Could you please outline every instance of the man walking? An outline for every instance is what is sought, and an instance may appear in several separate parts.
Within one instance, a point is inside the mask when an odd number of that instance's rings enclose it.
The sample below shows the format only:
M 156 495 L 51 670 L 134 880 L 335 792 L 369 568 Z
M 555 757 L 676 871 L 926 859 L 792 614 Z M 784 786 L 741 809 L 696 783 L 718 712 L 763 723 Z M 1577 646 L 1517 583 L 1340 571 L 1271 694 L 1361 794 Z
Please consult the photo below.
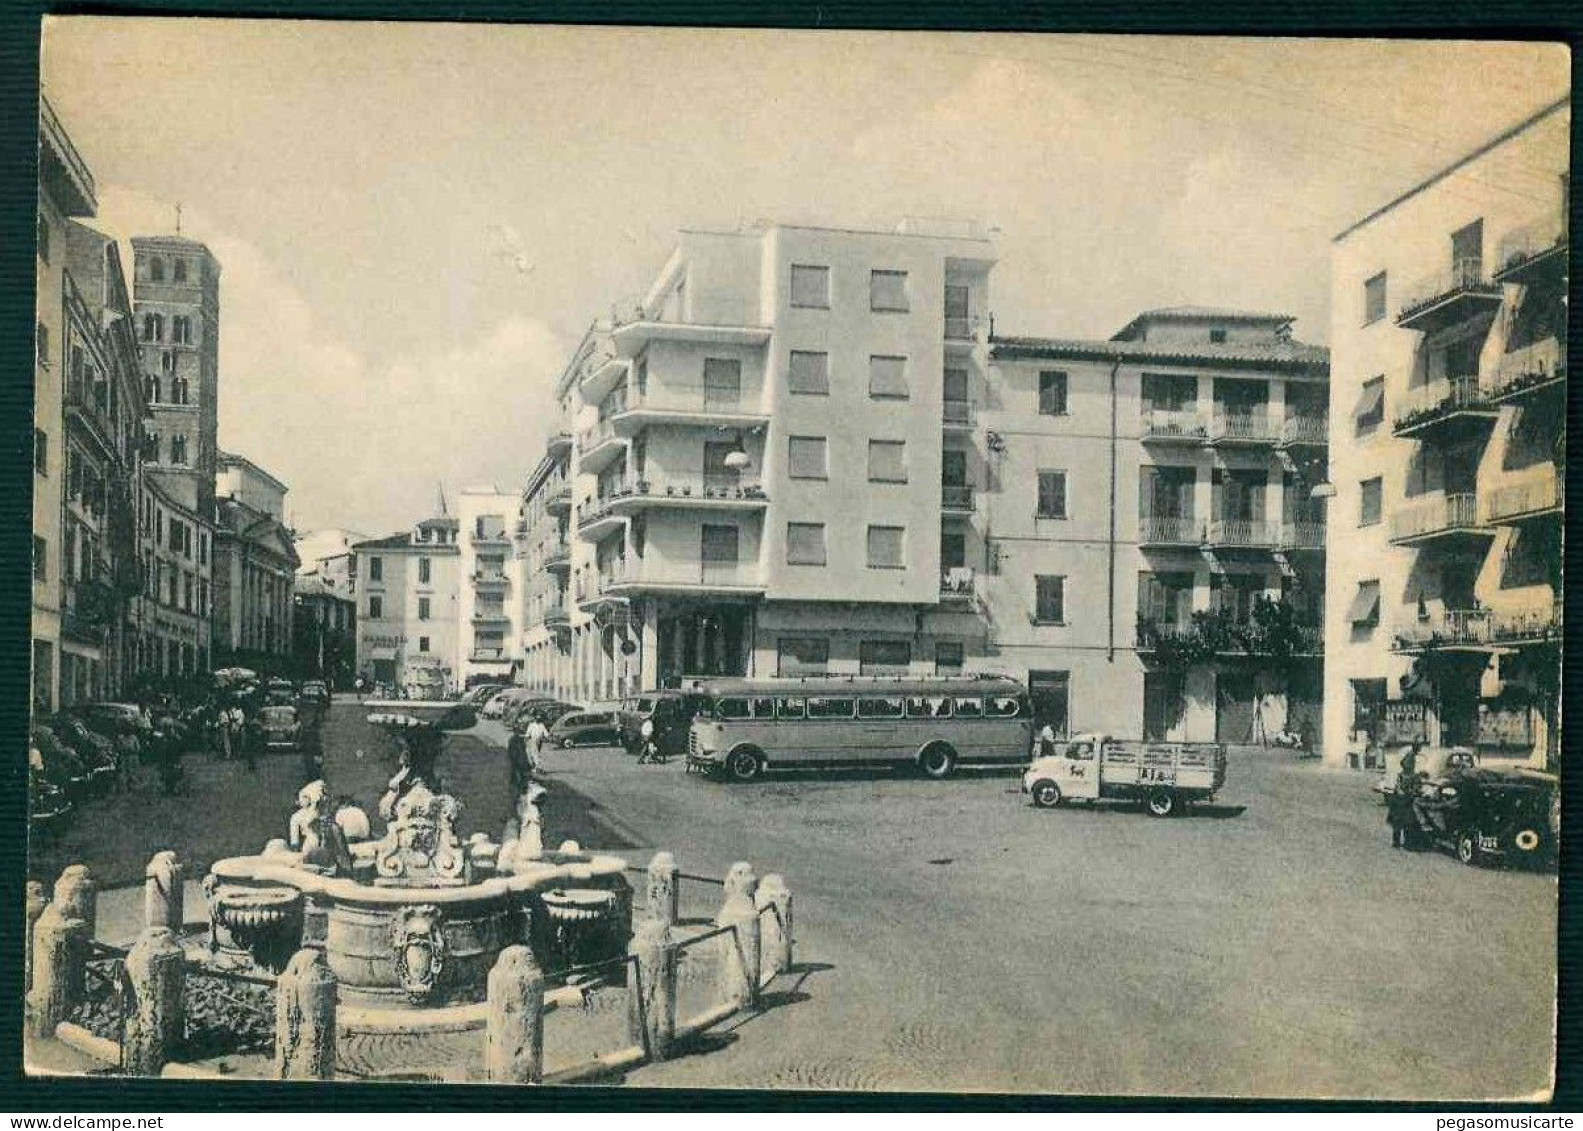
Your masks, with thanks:
M 526 729 L 526 737 L 529 747 L 533 772 L 537 773 L 541 767 L 544 746 L 550 734 L 541 716 L 535 711 Z
M 507 745 L 507 750 L 513 796 L 519 797 L 526 792 L 532 780 L 534 761 L 529 752 L 529 744 L 520 723 L 513 723 L 511 736 Z

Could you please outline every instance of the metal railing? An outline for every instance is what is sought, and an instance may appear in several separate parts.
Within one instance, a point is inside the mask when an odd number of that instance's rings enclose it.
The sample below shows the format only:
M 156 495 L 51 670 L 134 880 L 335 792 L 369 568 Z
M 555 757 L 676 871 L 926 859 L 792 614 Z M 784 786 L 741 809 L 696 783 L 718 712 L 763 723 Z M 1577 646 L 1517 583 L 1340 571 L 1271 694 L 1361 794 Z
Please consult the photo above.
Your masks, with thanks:
M 1425 647 L 1450 644 L 1487 644 L 1491 637 L 1491 622 L 1490 609 L 1446 609 L 1399 625 L 1392 632 L 1398 647 Z
M 1279 545 L 1285 549 L 1323 549 L 1325 545 L 1325 523 L 1318 521 L 1290 521 L 1282 524 Z
M 943 402 L 943 424 L 948 425 L 973 426 L 974 418 L 974 404 L 970 401 L 947 400 Z
M 1176 410 L 1145 408 L 1140 415 L 1143 439 L 1176 439 L 1198 441 L 1206 439 L 1208 435 L 1208 425 L 1202 414 L 1194 410 Z
M 943 571 L 940 580 L 940 597 L 944 600 L 972 600 L 976 593 L 976 575 L 973 569 L 965 567 L 958 567 Z
M 1462 375 L 1440 379 L 1407 391 L 1401 402 L 1393 422 L 1394 429 L 1399 431 L 1457 411 L 1490 409 L 1487 389 L 1482 386 L 1477 375 Z
M 1448 268 L 1418 280 L 1406 289 L 1404 300 L 1396 320 L 1410 319 L 1414 315 L 1442 300 L 1462 292 L 1477 291 L 1499 293 L 1499 287 L 1489 281 L 1485 274 L 1482 256 L 1470 256 L 1454 260 Z
M 1533 477 L 1527 481 L 1500 486 L 1487 491 L 1484 497 L 1483 513 L 1485 522 L 1495 522 L 1505 519 L 1563 507 L 1564 495 L 1562 483 L 1557 473 L 1552 469 L 1545 474 Z
M 1525 606 L 1515 606 L 1492 611 L 1490 619 L 1490 639 L 1495 642 L 1508 643 L 1519 641 L 1546 641 L 1559 638 L 1563 628 L 1563 601 L 1558 598 L 1546 603 L 1535 603 Z
M 1328 443 L 1328 433 L 1329 421 L 1328 416 L 1307 414 L 1295 414 L 1287 417 L 1282 426 L 1281 435 L 1282 442 L 1288 444 L 1300 444 L 1323 445 Z
M 974 489 L 971 485 L 955 484 L 943 484 L 941 490 L 942 507 L 946 509 L 959 510 L 972 510 L 974 506 Z
M 611 501 L 632 498 L 730 500 L 761 502 L 767 499 L 762 486 L 756 481 L 746 480 L 737 472 L 718 472 L 692 477 L 667 476 L 662 479 L 631 478 L 613 484 L 598 498 L 602 509 L 606 509 Z
M 1280 429 L 1272 415 L 1265 409 L 1226 409 L 1217 406 L 1212 418 L 1209 439 L 1213 441 L 1228 440 L 1256 443 L 1273 442 L 1280 437 Z
M 1219 519 L 1211 522 L 1208 528 L 1207 541 L 1212 545 L 1221 546 L 1255 548 L 1273 547 L 1278 542 L 1277 524 L 1263 520 L 1249 519 Z
M 1411 538 L 1462 529 L 1474 529 L 1478 527 L 1478 499 L 1475 493 L 1458 493 L 1443 495 L 1425 502 L 1397 510 L 1390 516 L 1389 531 L 1392 540 Z
M 1494 271 L 1501 273 L 1512 270 L 1544 253 L 1554 250 L 1567 242 L 1568 235 L 1564 214 L 1560 217 L 1548 216 L 1538 218 L 1508 232 L 1499 242 Z
M 1192 516 L 1163 516 L 1145 515 L 1140 518 L 1140 541 L 1144 543 L 1196 545 L 1202 541 L 1202 525 Z
M 474 623 L 504 623 L 509 622 L 509 614 L 502 608 L 477 608 L 470 619 Z
M 1567 370 L 1567 361 L 1563 347 L 1557 338 L 1550 337 L 1503 355 L 1487 384 L 1487 396 L 1502 396 L 1558 378 L 1565 378 Z
M 540 623 L 549 624 L 566 622 L 569 618 L 568 608 L 564 600 L 558 599 L 545 603 L 540 619 Z
M 470 659 L 476 662 L 494 662 L 503 661 L 508 658 L 508 652 L 503 648 L 474 648 L 469 655 Z
M 505 528 L 501 527 L 497 529 L 492 528 L 480 529 L 475 528 L 471 535 L 471 542 L 476 545 L 502 545 L 509 544 L 509 537 Z
M 501 586 L 509 584 L 510 576 L 500 571 L 476 571 L 471 576 L 472 581 L 477 585 L 486 586 Z

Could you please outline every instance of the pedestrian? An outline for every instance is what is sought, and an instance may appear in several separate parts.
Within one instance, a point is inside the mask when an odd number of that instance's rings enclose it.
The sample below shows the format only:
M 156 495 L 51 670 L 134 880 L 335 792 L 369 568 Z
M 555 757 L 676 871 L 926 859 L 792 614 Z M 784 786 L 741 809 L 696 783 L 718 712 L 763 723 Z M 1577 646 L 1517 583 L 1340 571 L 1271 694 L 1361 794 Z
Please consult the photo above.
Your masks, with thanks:
M 534 712 L 526 729 L 526 739 L 528 743 L 533 772 L 537 773 L 541 767 L 544 747 L 549 736 L 549 732 L 540 713 Z
M 360 702 L 363 698 L 365 687 L 365 681 L 363 675 L 357 675 L 354 686 L 355 688 L 356 697 Z
M 238 738 L 248 771 L 252 772 L 256 770 L 257 736 L 249 732 L 248 720 L 241 707 L 233 708 L 233 719 Z
M 512 796 L 521 797 L 531 783 L 534 765 L 529 750 L 529 744 L 521 723 L 513 723 L 511 736 L 507 745 L 508 762 L 510 769 Z
M 1036 757 L 1053 757 L 1056 753 L 1057 738 L 1055 729 L 1050 721 L 1045 721 L 1036 737 Z
M 643 718 L 639 728 L 639 743 L 640 751 L 638 759 L 638 764 L 651 763 L 656 763 L 660 761 L 658 749 L 654 741 L 655 727 L 651 714 Z
M 1403 756 L 1401 767 L 1393 787 L 1387 798 L 1387 821 L 1391 831 L 1392 848 L 1410 849 L 1414 845 L 1418 823 L 1414 799 L 1419 790 L 1419 775 L 1417 771 L 1418 743 L 1414 742 Z

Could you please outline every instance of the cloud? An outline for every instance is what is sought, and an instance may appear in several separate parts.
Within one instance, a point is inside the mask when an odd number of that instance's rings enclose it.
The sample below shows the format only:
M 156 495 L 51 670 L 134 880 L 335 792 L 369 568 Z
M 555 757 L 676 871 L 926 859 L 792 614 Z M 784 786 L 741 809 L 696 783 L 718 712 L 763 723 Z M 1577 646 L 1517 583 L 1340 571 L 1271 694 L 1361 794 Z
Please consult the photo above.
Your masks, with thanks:
M 356 310 L 317 311 L 305 300 L 286 269 L 255 244 L 221 230 L 200 212 L 183 213 L 183 233 L 206 243 L 221 262 L 219 435 L 222 448 L 244 454 L 289 483 L 288 514 L 299 527 L 344 526 L 377 532 L 402 528 L 433 510 L 441 481 L 452 498 L 458 487 L 492 482 L 513 489 L 538 457 L 555 413 L 552 383 L 570 348 L 545 321 L 511 314 L 468 342 L 447 339 L 444 296 L 415 294 L 410 317 L 430 323 L 434 349 L 374 367 L 337 332 L 337 322 L 357 319 Z M 98 226 L 122 240 L 124 262 L 131 265 L 129 236 L 173 231 L 174 209 L 140 192 L 107 185 L 101 192 Z M 493 239 L 511 240 L 505 230 Z

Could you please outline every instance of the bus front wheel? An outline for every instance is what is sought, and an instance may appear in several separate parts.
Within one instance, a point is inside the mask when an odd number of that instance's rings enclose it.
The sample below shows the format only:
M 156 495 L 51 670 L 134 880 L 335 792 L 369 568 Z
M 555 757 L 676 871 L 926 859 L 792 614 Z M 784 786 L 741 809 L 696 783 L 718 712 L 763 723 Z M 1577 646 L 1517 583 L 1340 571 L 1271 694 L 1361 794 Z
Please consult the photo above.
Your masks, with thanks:
M 919 765 L 922 771 L 927 777 L 938 780 L 948 778 L 955 768 L 956 756 L 954 750 L 943 744 L 937 744 L 924 749 L 919 758 Z
M 740 782 L 750 781 L 758 777 L 762 770 L 762 760 L 758 752 L 751 749 L 744 748 L 733 751 L 729 756 L 726 763 L 726 770 L 732 780 Z

